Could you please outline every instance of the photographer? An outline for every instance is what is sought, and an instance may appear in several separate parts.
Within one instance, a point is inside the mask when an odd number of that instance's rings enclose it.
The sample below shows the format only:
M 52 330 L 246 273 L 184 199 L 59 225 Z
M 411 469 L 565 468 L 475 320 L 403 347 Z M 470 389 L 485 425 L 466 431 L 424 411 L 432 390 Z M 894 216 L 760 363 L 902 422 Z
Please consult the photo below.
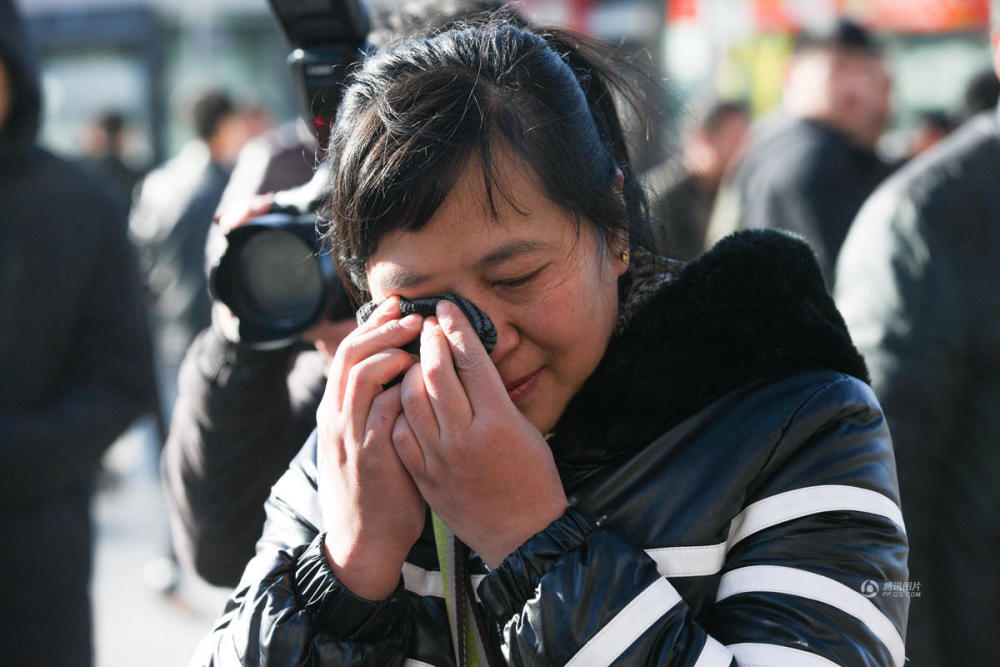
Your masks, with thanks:
M 324 318 L 302 335 L 302 340 L 270 351 L 235 343 L 232 318 L 224 305 L 215 302 L 212 314 L 213 324 L 196 337 L 184 358 L 178 380 L 179 392 L 162 460 L 162 473 L 168 497 L 174 547 L 179 560 L 211 584 L 233 587 L 264 525 L 263 499 L 315 424 L 315 411 L 325 383 L 323 351 L 335 350 L 340 339 L 355 327 L 353 319 L 335 323 Z M 257 199 L 248 209 L 220 217 L 218 231 L 225 232 L 270 209 L 273 195 Z
M 179 560 L 213 585 L 234 586 L 253 552 L 264 522 L 264 502 L 271 488 L 316 424 L 316 412 L 325 384 L 325 365 L 341 341 L 355 326 L 353 318 L 334 322 L 324 318 L 302 334 L 299 340 L 275 349 L 261 349 L 235 342 L 240 338 L 225 307 L 217 302 L 213 306 L 213 324 L 196 338 L 186 355 L 179 374 L 179 393 L 162 461 L 162 472 L 169 503 L 174 544 Z M 368 42 L 377 47 L 415 33 L 430 31 L 504 6 L 495 0 L 420 0 L 374 14 Z M 322 166 L 310 183 L 292 192 L 263 195 L 221 215 L 217 232 L 229 232 L 275 207 L 304 210 L 321 198 L 329 176 Z M 520 22 L 512 11 L 506 10 L 513 20 Z

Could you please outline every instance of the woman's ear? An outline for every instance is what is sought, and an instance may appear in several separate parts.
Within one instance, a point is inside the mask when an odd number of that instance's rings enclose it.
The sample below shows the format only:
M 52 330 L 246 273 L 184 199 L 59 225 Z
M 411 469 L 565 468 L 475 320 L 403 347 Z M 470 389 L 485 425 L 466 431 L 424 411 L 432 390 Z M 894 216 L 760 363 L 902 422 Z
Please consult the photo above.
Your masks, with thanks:
M 627 269 L 630 261 L 629 238 L 628 232 L 624 230 L 620 230 L 615 232 L 609 240 L 609 244 L 615 265 L 617 277 L 623 275 Z M 623 192 L 624 184 L 624 175 L 621 169 L 616 168 L 615 177 L 613 188 L 623 207 L 626 206 Z
M 628 243 L 628 238 L 627 234 L 619 235 L 616 234 L 615 239 L 612 243 L 614 254 L 613 260 L 615 264 L 616 274 L 619 277 L 625 273 L 630 263 L 630 251 Z
M 624 230 L 619 230 L 614 232 L 608 241 L 608 246 L 616 276 L 620 276 L 624 274 L 629 265 L 631 257 L 628 232 Z

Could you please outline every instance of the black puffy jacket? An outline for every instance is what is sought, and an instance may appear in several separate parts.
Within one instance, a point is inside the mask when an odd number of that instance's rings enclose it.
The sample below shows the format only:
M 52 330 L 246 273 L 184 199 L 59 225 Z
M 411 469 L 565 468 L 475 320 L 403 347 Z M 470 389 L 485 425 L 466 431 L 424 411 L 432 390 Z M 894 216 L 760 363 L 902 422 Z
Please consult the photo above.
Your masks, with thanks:
M 899 593 L 906 578 L 907 543 L 898 501 L 891 445 L 877 401 L 863 380 L 867 374 L 825 289 L 813 256 L 803 244 L 773 232 L 745 232 L 726 240 L 645 299 L 564 414 L 550 440 L 572 508 L 489 572 L 473 554 L 470 569 L 485 616 L 494 623 L 511 665 L 666 665 L 795 664 L 902 665 L 907 598 Z M 263 538 L 221 620 L 199 649 L 195 664 L 455 665 L 433 538 L 428 529 L 412 550 L 396 593 L 384 602 L 359 599 L 337 582 L 324 559 L 316 484 L 316 436 L 312 437 L 271 492 Z

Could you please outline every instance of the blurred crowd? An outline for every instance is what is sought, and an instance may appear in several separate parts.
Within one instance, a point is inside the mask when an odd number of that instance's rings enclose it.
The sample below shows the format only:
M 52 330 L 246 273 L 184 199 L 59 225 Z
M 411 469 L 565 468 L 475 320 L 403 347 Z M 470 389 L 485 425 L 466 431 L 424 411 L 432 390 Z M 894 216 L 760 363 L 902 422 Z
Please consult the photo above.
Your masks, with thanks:
M 274 193 L 309 183 L 323 159 L 314 135 L 302 120 L 274 123 L 266 110 L 218 88 L 204 91 L 187 109 L 192 138 L 165 163 L 139 169 L 123 155 L 131 119 L 112 108 L 91 119 L 73 162 L 41 149 L 36 140 L 42 109 L 38 72 L 11 0 L 0 0 L 0 466 L 6 479 L 0 486 L 0 653 L 8 664 L 88 664 L 92 649 L 88 587 L 92 546 L 89 505 L 103 452 L 136 417 L 147 413 L 157 419 L 179 576 L 200 576 L 217 585 L 235 586 L 263 525 L 263 501 L 312 427 L 325 376 L 323 358 L 349 329 L 322 322 L 280 349 L 250 349 L 225 333 L 224 313 L 207 288 L 205 245 L 220 213 L 230 212 L 229 230 L 253 214 L 274 210 Z M 1000 255 L 1000 140 L 996 106 L 1000 86 L 993 71 L 976 78 L 949 109 L 924 110 L 908 136 L 906 155 L 887 158 L 878 142 L 890 128 L 893 73 L 878 35 L 846 18 L 820 31 L 801 34 L 787 70 L 780 107 L 756 118 L 744 100 L 708 98 L 689 104 L 673 156 L 642 174 L 658 253 L 688 263 L 737 229 L 783 229 L 807 240 L 867 367 L 891 429 L 910 546 L 909 578 L 920 594 L 911 598 L 907 653 L 914 665 L 987 665 L 1000 650 L 1000 578 L 993 562 L 1000 540 L 1000 420 L 1000 300 L 995 296 Z M 400 35 L 410 30 L 395 14 L 382 30 Z M 214 477 L 220 469 L 241 471 L 239 484 Z M 1000 70 L 999 23 L 994 23 L 993 44 Z

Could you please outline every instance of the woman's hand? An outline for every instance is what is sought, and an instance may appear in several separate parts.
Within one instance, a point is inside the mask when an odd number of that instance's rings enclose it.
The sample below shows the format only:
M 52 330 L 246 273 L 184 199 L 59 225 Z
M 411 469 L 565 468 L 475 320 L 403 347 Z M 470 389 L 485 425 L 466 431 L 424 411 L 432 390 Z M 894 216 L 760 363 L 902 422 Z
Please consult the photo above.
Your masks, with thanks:
M 564 513 L 567 503 L 551 451 L 541 434 L 513 404 L 496 369 L 465 316 L 453 304 L 442 300 L 437 304 L 437 317 L 423 320 L 420 363 L 410 368 L 401 384 L 403 414 L 396 419 L 391 441 L 426 501 L 459 538 L 477 552 L 491 569 L 529 538 Z
M 395 590 L 406 555 L 423 530 L 426 506 L 409 474 L 400 461 L 391 443 L 392 429 L 402 411 L 399 385 L 383 391 L 383 386 L 415 364 L 417 357 L 398 348 L 418 336 L 422 317 L 413 314 L 400 319 L 398 298 L 393 297 L 379 307 L 371 317 L 343 340 L 334 355 L 324 396 L 317 412 L 319 442 L 318 457 L 319 498 L 325 532 L 326 555 L 337 578 L 355 594 L 368 599 L 384 599 Z

